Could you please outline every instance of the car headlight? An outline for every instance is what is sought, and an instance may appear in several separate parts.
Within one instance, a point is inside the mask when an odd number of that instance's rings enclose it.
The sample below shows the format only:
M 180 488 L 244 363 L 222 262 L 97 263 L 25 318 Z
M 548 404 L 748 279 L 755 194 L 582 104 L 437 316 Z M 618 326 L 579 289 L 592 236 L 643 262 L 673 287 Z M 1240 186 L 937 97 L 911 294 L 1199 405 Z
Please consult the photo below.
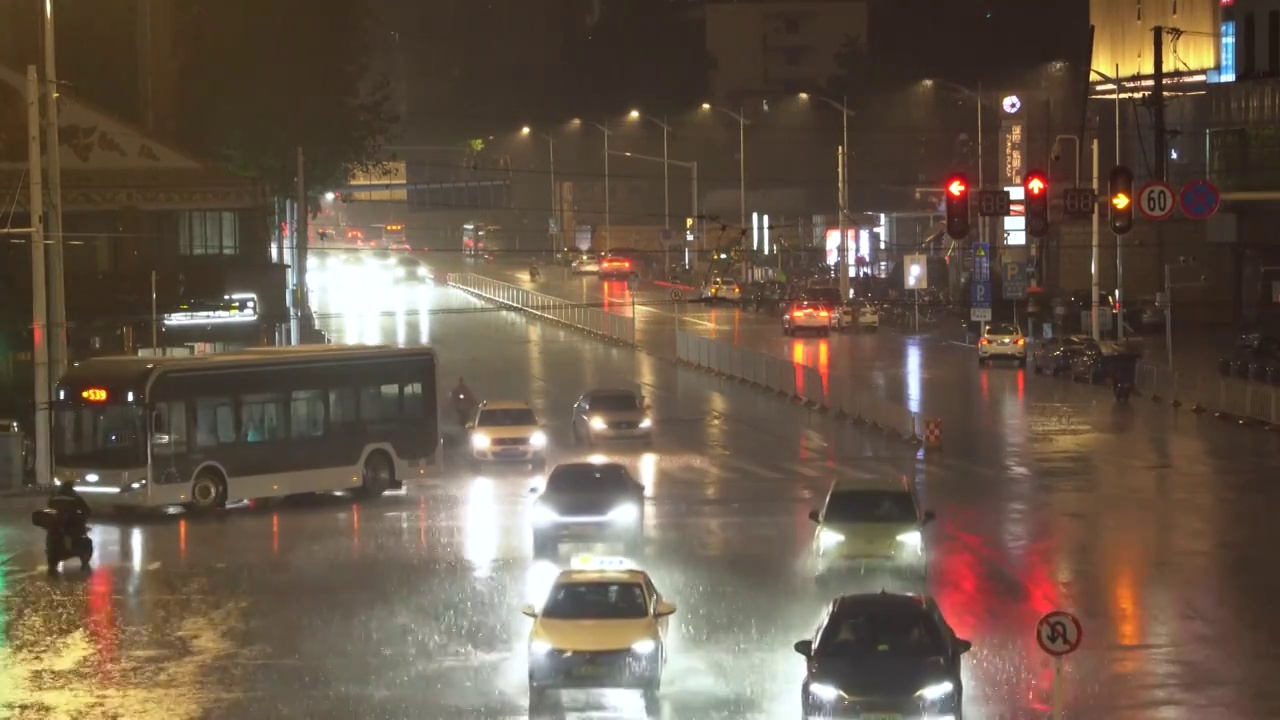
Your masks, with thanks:
M 130 484 L 130 489 L 137 490 L 143 487 L 147 484 L 146 478 L 142 478 Z
M 530 444 L 536 448 L 541 448 L 546 446 L 548 440 L 544 432 L 536 431 L 530 437 Z
M 539 640 L 530 641 L 529 650 L 531 656 L 541 656 L 546 654 L 553 649 L 549 643 Z
M 542 525 L 553 524 L 559 520 L 558 514 L 550 508 L 541 504 L 533 506 L 532 518 L 534 525 Z
M 916 693 L 916 696 L 926 701 L 936 701 L 952 693 L 954 689 L 953 683 L 949 681 L 945 681 L 940 683 L 934 684 L 922 689 Z
M 486 435 L 479 433 L 473 433 L 471 440 L 472 447 L 476 449 L 482 449 L 490 446 L 491 442 L 490 438 Z
M 845 540 L 845 536 L 840 533 L 824 528 L 819 531 L 819 542 L 821 547 L 826 548 L 832 547 L 841 543 Z
M 644 417 L 639 424 L 639 428 L 644 429 L 652 427 L 652 420 L 648 417 Z
M 607 515 L 611 521 L 618 522 L 633 522 L 638 518 L 639 514 L 638 506 L 629 504 L 615 508 Z
M 644 639 L 634 643 L 631 647 L 632 651 L 639 654 L 648 654 L 652 652 L 656 649 L 656 642 L 651 639 Z
M 594 430 L 604 430 L 608 428 L 607 423 L 599 416 L 590 418 L 589 423 L 590 428 Z
M 397 277 L 401 278 L 405 277 L 406 273 L 405 268 L 397 268 L 395 273 Z
M 900 542 L 915 547 L 920 547 L 922 543 L 922 535 L 920 531 L 910 531 L 899 535 L 895 538 Z
M 427 273 L 425 268 L 418 267 L 417 272 L 418 277 L 422 278 L 426 277 Z
M 809 691 L 812 696 L 823 701 L 832 701 L 846 696 L 844 692 L 832 685 L 821 683 L 814 683 L 809 686 Z

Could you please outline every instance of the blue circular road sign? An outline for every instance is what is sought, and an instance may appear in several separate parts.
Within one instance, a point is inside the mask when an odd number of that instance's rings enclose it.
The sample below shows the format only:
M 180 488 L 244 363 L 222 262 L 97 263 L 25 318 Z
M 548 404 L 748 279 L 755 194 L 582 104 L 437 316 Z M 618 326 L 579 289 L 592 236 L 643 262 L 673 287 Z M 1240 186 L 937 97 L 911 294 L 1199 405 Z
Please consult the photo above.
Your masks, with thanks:
M 1189 182 L 1182 189 L 1179 197 L 1181 206 L 1185 215 L 1191 219 L 1204 219 L 1210 217 L 1218 210 L 1221 200 L 1219 191 L 1210 181 L 1201 179 Z

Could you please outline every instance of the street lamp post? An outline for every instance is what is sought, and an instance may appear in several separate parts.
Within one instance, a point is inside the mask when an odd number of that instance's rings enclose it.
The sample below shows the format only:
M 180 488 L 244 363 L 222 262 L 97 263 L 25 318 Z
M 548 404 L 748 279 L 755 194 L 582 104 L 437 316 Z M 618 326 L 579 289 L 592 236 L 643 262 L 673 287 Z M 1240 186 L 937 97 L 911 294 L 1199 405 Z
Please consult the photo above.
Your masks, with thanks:
M 543 133 L 537 133 L 538 136 L 548 141 L 549 155 L 549 169 L 551 192 L 550 200 L 551 204 L 550 212 L 553 226 L 557 229 L 549 233 L 552 245 L 551 250 L 554 255 L 557 249 L 555 244 L 556 232 L 564 233 L 563 229 L 560 225 L 561 217 L 558 199 L 558 186 L 556 182 L 554 149 L 556 140 L 549 134 Z M 521 128 L 521 135 L 529 135 L 534 132 L 529 126 L 525 126 Z
M 606 226 L 605 247 L 605 252 L 610 251 L 612 242 L 611 229 L 610 194 L 609 169 L 609 137 L 611 132 L 608 128 L 608 122 L 602 123 L 590 122 L 590 124 L 601 130 L 604 136 L 604 171 L 605 193 L 605 222 Z
M 741 108 L 736 112 L 712 105 L 708 103 L 703 103 L 701 108 L 708 111 L 713 110 L 723 113 L 737 120 L 739 124 L 739 151 L 740 191 L 740 230 L 745 231 L 746 219 L 745 196 L 745 126 L 751 123 L 745 118 L 745 111 Z M 744 276 L 744 280 L 750 279 Z
M 671 128 L 665 119 L 661 120 L 642 114 L 639 110 L 632 110 L 629 115 L 632 119 L 647 120 L 661 127 L 663 131 L 663 160 L 664 210 L 664 228 L 669 231 L 670 223 L 669 172 L 668 137 Z
M 674 160 L 665 156 L 661 158 L 628 152 L 611 151 L 611 153 L 636 159 L 662 163 L 666 165 L 674 165 L 689 168 L 691 172 L 692 193 L 691 198 L 691 211 L 694 222 L 695 234 L 703 238 L 701 242 L 701 249 L 705 250 L 705 238 L 698 231 L 699 215 L 698 204 L 699 200 L 698 175 L 698 163 L 694 161 L 686 161 Z M 685 245 L 685 264 L 689 265 L 688 250 Z
M 839 164 L 838 195 L 840 210 L 839 224 L 840 242 L 838 256 L 838 271 L 840 278 L 840 292 L 846 300 L 850 296 L 848 256 L 849 252 L 846 225 L 849 213 L 848 174 L 848 160 L 850 152 L 848 136 L 848 119 L 852 114 L 847 107 L 847 95 L 839 103 L 827 97 L 806 93 L 799 93 L 800 100 L 818 99 L 841 112 L 842 118 L 842 141 Z

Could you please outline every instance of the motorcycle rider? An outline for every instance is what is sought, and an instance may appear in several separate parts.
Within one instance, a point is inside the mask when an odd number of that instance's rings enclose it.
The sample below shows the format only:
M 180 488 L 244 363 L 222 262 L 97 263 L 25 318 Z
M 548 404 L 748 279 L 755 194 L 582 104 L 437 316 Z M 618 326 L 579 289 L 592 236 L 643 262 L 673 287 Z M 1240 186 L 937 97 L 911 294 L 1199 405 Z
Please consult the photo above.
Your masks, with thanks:
M 465 425 L 470 415 L 474 410 L 476 406 L 476 402 L 474 394 L 470 388 L 466 384 L 464 378 L 460 376 L 457 385 L 451 392 L 455 409 L 458 415 L 460 424 Z
M 73 479 L 68 478 L 56 487 L 47 502 L 47 507 L 57 513 L 58 524 L 46 534 L 46 550 L 49 574 L 57 574 L 60 559 L 71 553 L 70 544 L 87 534 L 87 522 L 91 512 L 89 505 L 76 490 Z M 89 570 L 89 562 L 82 557 L 82 570 Z
M 529 269 L 529 273 L 530 281 L 536 281 L 540 279 L 540 268 L 539 268 L 536 260 L 531 262 Z

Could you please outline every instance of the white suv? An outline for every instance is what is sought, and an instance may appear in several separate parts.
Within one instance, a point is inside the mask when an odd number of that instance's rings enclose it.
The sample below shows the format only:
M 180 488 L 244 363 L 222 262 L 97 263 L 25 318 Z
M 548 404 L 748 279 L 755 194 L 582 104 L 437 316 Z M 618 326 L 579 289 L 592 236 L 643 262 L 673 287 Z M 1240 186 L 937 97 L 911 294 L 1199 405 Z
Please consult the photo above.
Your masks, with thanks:
M 471 455 L 473 464 L 479 466 L 487 462 L 518 463 L 531 465 L 535 472 L 542 472 L 546 466 L 547 438 L 535 413 L 528 403 L 519 401 L 488 401 L 480 404 L 475 419 L 469 423 Z
M 988 325 L 978 344 L 978 359 L 980 365 L 985 364 L 995 359 L 1015 359 L 1021 367 L 1025 367 L 1027 360 L 1027 350 L 1026 339 L 1019 328 L 1015 325 L 1008 323 L 993 323 Z

